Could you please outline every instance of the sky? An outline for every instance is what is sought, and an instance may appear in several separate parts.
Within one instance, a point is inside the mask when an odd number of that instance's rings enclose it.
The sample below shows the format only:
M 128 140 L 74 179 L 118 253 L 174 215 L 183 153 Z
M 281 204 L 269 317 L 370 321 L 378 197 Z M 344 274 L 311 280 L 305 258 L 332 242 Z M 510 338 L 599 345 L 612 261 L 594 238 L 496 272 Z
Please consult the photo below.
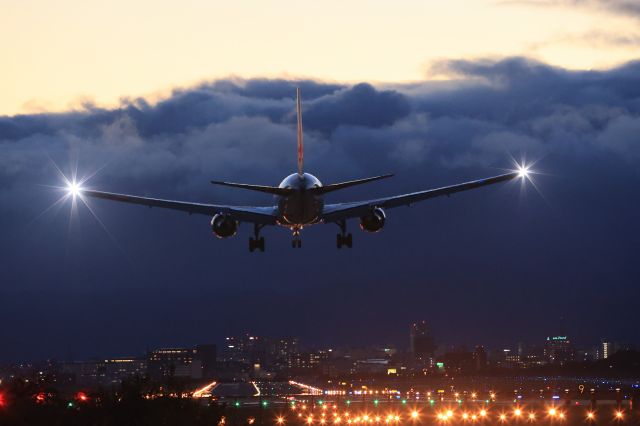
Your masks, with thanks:
M 196 344 L 247 331 L 270 336 L 299 336 L 303 343 L 327 346 L 381 344 L 408 345 L 408 324 L 427 319 L 439 344 L 512 346 L 519 341 L 541 343 L 548 334 L 567 334 L 583 345 L 596 345 L 600 338 L 637 342 L 640 248 L 640 166 L 640 69 L 637 27 L 640 11 L 634 1 L 543 0 L 498 2 L 366 2 L 217 3 L 213 2 L 97 3 L 1 2 L 0 51 L 7 66 L 0 68 L 0 278 L 0 361 L 53 357 L 63 359 L 143 353 L 147 348 Z M 192 201 L 269 205 L 269 196 L 209 185 L 211 179 L 274 185 L 296 168 L 294 100 L 295 86 L 303 91 L 306 169 L 327 183 L 393 172 L 395 178 L 331 195 L 329 201 L 357 200 L 430 188 L 498 174 L 525 160 L 536 173 L 526 186 L 513 182 L 388 211 L 386 228 L 375 236 L 359 231 L 357 220 L 349 222 L 355 248 L 335 250 L 335 225 L 319 225 L 304 230 L 302 250 L 292 250 L 288 230 L 265 229 L 266 253 L 247 253 L 250 225 L 242 224 L 236 237 L 222 241 L 211 235 L 208 217 L 93 200 L 72 210 L 70 202 L 55 203 L 63 195 L 61 174 L 91 177 L 85 185 L 94 189 Z

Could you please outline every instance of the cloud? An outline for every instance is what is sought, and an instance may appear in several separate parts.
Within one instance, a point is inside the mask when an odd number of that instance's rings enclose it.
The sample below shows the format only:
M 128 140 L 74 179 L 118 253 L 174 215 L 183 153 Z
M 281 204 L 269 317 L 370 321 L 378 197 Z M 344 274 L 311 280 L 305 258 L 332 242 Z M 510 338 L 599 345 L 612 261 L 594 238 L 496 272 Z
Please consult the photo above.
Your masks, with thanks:
M 549 320 L 527 324 L 528 333 L 541 335 L 554 327 L 555 317 L 575 314 L 580 333 L 634 335 L 637 266 L 640 204 L 633 196 L 640 182 L 637 172 L 640 144 L 640 61 L 603 71 L 572 71 L 523 58 L 507 58 L 499 60 L 458 60 L 438 62 L 433 69 L 454 79 L 380 85 L 278 80 L 220 80 L 180 89 L 155 104 L 144 99 L 125 99 L 117 109 L 88 106 L 64 113 L 39 113 L 0 118 L 0 252 L 4 322 L 23 323 L 34 300 L 46 323 L 66 330 L 58 312 L 82 312 L 109 320 L 109 327 L 96 327 L 96 339 L 143 351 L 147 345 L 175 344 L 164 329 L 146 320 L 171 309 L 171 327 L 191 342 L 258 327 L 312 339 L 336 343 L 335 327 L 320 327 L 309 305 L 310 294 L 319 295 L 323 309 L 344 311 L 365 305 L 369 322 L 379 321 L 382 316 L 396 318 L 385 335 L 350 325 L 341 328 L 344 340 L 393 341 L 411 319 L 440 317 L 441 337 L 449 331 L 472 343 L 483 330 L 470 328 L 468 318 L 460 316 L 459 327 L 451 326 L 450 300 L 466 312 L 485 312 L 488 329 L 509 331 L 511 324 L 494 305 L 507 298 L 512 314 L 538 318 L 541 308 Z M 535 175 L 545 201 L 529 186 L 520 194 L 518 185 L 503 185 L 388 213 L 388 230 L 375 236 L 354 233 L 358 246 L 349 252 L 331 250 L 336 229 L 305 229 L 305 250 L 291 254 L 286 231 L 265 230 L 269 248 L 261 257 L 246 254 L 247 226 L 231 241 L 219 242 L 208 234 L 208 218 L 180 216 L 176 213 L 96 201 L 93 205 L 110 233 L 108 237 L 85 209 L 71 227 L 64 207 L 39 216 L 60 194 L 45 185 L 60 184 L 50 157 L 67 173 L 77 165 L 80 175 L 98 171 L 87 185 L 102 190 L 207 202 L 268 204 L 271 197 L 209 185 L 212 178 L 274 185 L 296 168 L 294 87 L 302 86 L 305 133 L 305 167 L 326 183 L 395 171 L 396 178 L 334 194 L 330 200 L 363 198 L 412 191 L 500 173 L 513 166 L 511 158 L 540 160 L 535 166 L 550 175 Z M 2 341 L 37 342 L 51 334 L 57 338 L 45 347 L 29 346 L 34 354 L 67 353 L 67 342 L 76 342 L 73 334 L 43 332 L 39 324 L 30 328 L 10 327 L 3 330 Z M 587 326 L 582 312 L 601 311 Z M 522 337 L 521 322 L 511 330 L 514 340 Z M 24 355 L 27 346 L 15 344 L 13 354 Z M 137 300 L 129 310 L 118 304 L 124 300 Z M 133 319 L 112 314 L 114 310 L 129 312 Z M 136 333 L 127 334 L 131 323 L 137 324 Z M 141 343 L 139 335 L 155 336 Z M 292 309 L 273 310 L 278 304 Z M 403 302 L 389 305 L 390 298 Z
M 640 17 L 640 4 L 634 0 L 507 0 L 500 3 L 507 5 L 516 5 L 540 7 L 578 7 L 618 14 L 634 17 Z

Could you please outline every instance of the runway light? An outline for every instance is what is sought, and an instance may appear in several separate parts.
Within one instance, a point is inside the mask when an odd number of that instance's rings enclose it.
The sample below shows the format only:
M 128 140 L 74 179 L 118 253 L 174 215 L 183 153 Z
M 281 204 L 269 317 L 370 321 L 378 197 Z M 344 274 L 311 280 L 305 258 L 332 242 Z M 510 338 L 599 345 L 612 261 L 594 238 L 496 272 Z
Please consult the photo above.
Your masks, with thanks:
M 587 417 L 589 420 L 593 420 L 595 417 L 595 413 L 593 412 L 589 412 L 587 413 Z
M 506 415 L 504 414 L 500 414 L 499 419 L 504 422 L 506 419 Z
M 449 418 L 453 417 L 453 412 L 452 410 L 448 410 L 446 413 L 446 417 Z
M 565 414 L 563 412 L 559 412 L 561 413 L 558 413 L 558 417 L 561 419 L 564 419 L 565 418 Z
M 487 411 L 483 409 L 483 410 L 480 411 L 480 415 L 481 417 L 485 417 L 487 415 Z
M 551 408 L 550 410 L 549 408 L 548 414 L 553 417 L 554 416 L 556 416 L 557 412 L 555 408 Z
M 412 419 L 417 419 L 419 415 L 419 413 L 418 412 L 414 410 L 411 414 Z
M 462 416 L 462 417 L 464 420 L 468 419 L 469 415 L 467 413 L 463 413 Z
M 619 410 L 617 411 L 616 411 L 615 415 L 616 419 L 622 419 L 623 417 L 623 412 Z
M 284 423 L 284 419 L 281 415 L 279 418 L 278 416 L 276 420 L 279 425 L 280 423 L 280 425 Z
M 521 410 L 517 408 L 517 409 L 514 410 L 514 415 L 516 416 L 520 416 L 522 414 Z
M 530 420 L 535 420 L 535 415 L 534 413 L 530 413 L 528 417 L 529 417 Z
M 473 421 L 477 420 L 477 415 L 473 414 L 472 416 L 471 414 L 471 420 Z

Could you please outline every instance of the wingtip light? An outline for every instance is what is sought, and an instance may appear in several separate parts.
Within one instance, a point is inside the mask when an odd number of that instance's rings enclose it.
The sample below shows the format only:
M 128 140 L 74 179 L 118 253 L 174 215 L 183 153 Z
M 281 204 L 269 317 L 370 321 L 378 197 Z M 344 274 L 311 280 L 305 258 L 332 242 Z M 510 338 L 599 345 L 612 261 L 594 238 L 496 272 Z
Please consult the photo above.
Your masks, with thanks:
M 68 183 L 67 189 L 70 194 L 74 197 L 80 196 L 82 192 L 82 188 L 80 184 L 77 182 L 73 181 Z

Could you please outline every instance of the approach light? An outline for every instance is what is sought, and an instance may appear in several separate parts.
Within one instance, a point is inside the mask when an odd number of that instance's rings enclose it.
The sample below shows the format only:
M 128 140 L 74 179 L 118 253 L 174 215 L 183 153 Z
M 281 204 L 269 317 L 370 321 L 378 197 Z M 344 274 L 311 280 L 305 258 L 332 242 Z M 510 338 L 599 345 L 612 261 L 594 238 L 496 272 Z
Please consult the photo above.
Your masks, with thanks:
M 529 415 L 529 419 L 531 420 L 535 420 L 535 415 L 534 413 L 530 413 Z
M 281 416 L 277 418 L 277 423 L 280 425 L 284 423 L 284 418 Z
M 416 411 L 413 411 L 411 414 L 412 419 L 417 419 L 419 415 L 420 414 Z
M 551 408 L 550 410 L 549 408 L 548 414 L 553 417 L 554 416 L 558 413 L 557 412 L 555 408 Z
M 505 421 L 506 419 L 506 415 L 504 414 L 500 414 L 499 418 L 501 422 L 502 421 Z
M 483 410 L 480 411 L 480 415 L 481 417 L 485 417 L 487 415 L 487 411 L 483 409 Z
M 587 414 L 587 418 L 591 420 L 592 420 L 596 417 L 595 416 L 594 412 L 588 412 Z
M 522 412 L 521 411 L 519 408 L 516 408 L 514 411 L 514 415 L 516 416 L 520 416 Z
M 620 411 L 616 411 L 615 415 L 616 419 L 622 419 L 623 415 L 623 412 L 619 410 Z

